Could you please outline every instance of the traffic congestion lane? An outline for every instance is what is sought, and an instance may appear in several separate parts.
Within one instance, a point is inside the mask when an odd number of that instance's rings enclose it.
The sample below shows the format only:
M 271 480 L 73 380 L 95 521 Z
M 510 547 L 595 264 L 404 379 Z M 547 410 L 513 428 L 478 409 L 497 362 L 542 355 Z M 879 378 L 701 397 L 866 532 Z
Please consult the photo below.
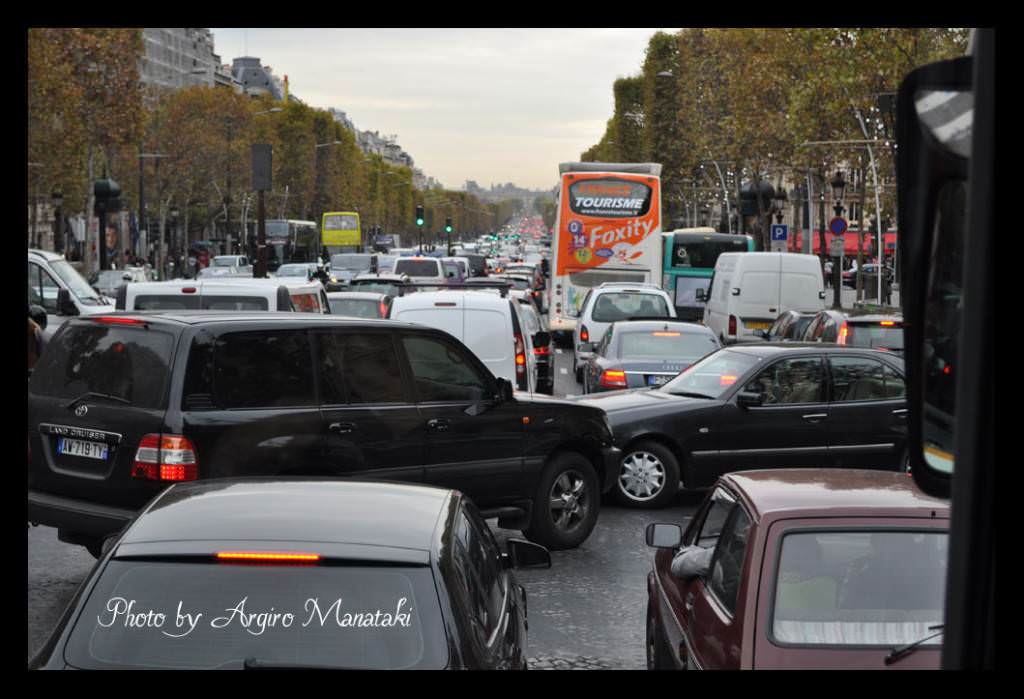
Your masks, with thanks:
M 58 541 L 56 528 L 42 526 L 28 527 L 27 538 L 28 566 L 27 594 L 28 610 L 28 660 L 32 657 L 46 641 L 82 582 L 87 576 L 97 561 L 83 547 Z

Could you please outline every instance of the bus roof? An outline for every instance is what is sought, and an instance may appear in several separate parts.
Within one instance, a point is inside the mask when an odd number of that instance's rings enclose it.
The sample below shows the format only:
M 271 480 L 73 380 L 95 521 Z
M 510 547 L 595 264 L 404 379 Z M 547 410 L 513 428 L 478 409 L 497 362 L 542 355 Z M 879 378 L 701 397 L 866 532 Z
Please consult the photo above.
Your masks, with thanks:
M 602 172 L 651 175 L 660 176 L 662 165 L 658 163 L 616 163 L 594 162 L 568 162 L 559 164 L 559 173 L 564 174 L 570 172 Z

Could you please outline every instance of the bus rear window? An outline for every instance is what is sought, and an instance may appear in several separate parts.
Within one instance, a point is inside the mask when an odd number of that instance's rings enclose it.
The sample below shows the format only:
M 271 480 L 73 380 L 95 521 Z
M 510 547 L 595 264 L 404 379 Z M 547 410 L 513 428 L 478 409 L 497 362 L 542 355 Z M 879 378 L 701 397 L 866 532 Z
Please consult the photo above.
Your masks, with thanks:
M 375 567 L 311 565 L 249 565 L 212 562 L 110 561 L 76 621 L 65 650 L 65 660 L 74 667 L 90 669 L 141 668 L 180 669 L 242 669 L 247 658 L 274 666 L 288 667 L 319 666 L 342 669 L 441 669 L 448 663 L 447 646 L 433 577 L 428 567 Z
M 651 206 L 652 188 L 642 183 L 618 178 L 592 178 L 576 181 L 569 186 L 569 207 L 576 214 L 609 218 L 623 218 L 643 216 L 647 214 Z

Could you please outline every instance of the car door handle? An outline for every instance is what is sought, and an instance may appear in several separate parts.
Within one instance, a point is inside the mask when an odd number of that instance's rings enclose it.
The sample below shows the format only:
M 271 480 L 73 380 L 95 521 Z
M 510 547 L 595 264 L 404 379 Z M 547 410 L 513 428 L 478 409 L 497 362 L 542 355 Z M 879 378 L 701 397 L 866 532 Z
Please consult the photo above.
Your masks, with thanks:
M 438 431 L 446 431 L 450 426 L 450 420 L 446 419 L 432 419 L 427 422 L 427 426 L 432 429 Z
M 902 419 L 906 419 L 908 410 L 909 409 L 897 409 L 892 411 L 892 414 L 898 418 Z
M 694 594 L 691 590 L 686 596 L 685 601 L 685 606 L 687 611 L 692 611 L 694 604 Z
M 346 434 L 350 433 L 356 429 L 356 424 L 349 422 L 340 422 L 336 423 L 329 424 L 329 431 L 338 434 Z
M 819 414 L 811 414 L 803 415 L 802 418 L 808 421 L 813 422 L 817 422 L 828 417 L 828 413 L 821 413 Z

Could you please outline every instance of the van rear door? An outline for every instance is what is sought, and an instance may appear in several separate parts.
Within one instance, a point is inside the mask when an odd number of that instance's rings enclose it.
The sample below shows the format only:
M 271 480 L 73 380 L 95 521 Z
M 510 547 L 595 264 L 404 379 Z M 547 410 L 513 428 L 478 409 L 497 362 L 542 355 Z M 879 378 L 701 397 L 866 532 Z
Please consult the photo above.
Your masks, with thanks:
M 739 295 L 733 297 L 735 301 L 734 306 L 737 323 L 736 342 L 760 340 L 753 332 L 759 329 L 768 331 L 780 312 L 780 287 L 781 255 L 752 255 L 740 261 L 738 271 L 731 286 L 740 290 Z M 732 288 L 727 292 L 732 295 Z
M 417 323 L 442 330 L 459 339 L 464 338 L 464 302 L 460 294 L 445 294 L 415 294 L 397 299 L 392 307 L 389 318 L 409 322 Z
M 779 308 L 780 314 L 788 310 L 794 310 L 802 312 L 811 312 L 821 310 L 825 307 L 822 275 L 818 273 L 819 265 L 818 258 L 808 255 L 799 257 L 783 256 Z

